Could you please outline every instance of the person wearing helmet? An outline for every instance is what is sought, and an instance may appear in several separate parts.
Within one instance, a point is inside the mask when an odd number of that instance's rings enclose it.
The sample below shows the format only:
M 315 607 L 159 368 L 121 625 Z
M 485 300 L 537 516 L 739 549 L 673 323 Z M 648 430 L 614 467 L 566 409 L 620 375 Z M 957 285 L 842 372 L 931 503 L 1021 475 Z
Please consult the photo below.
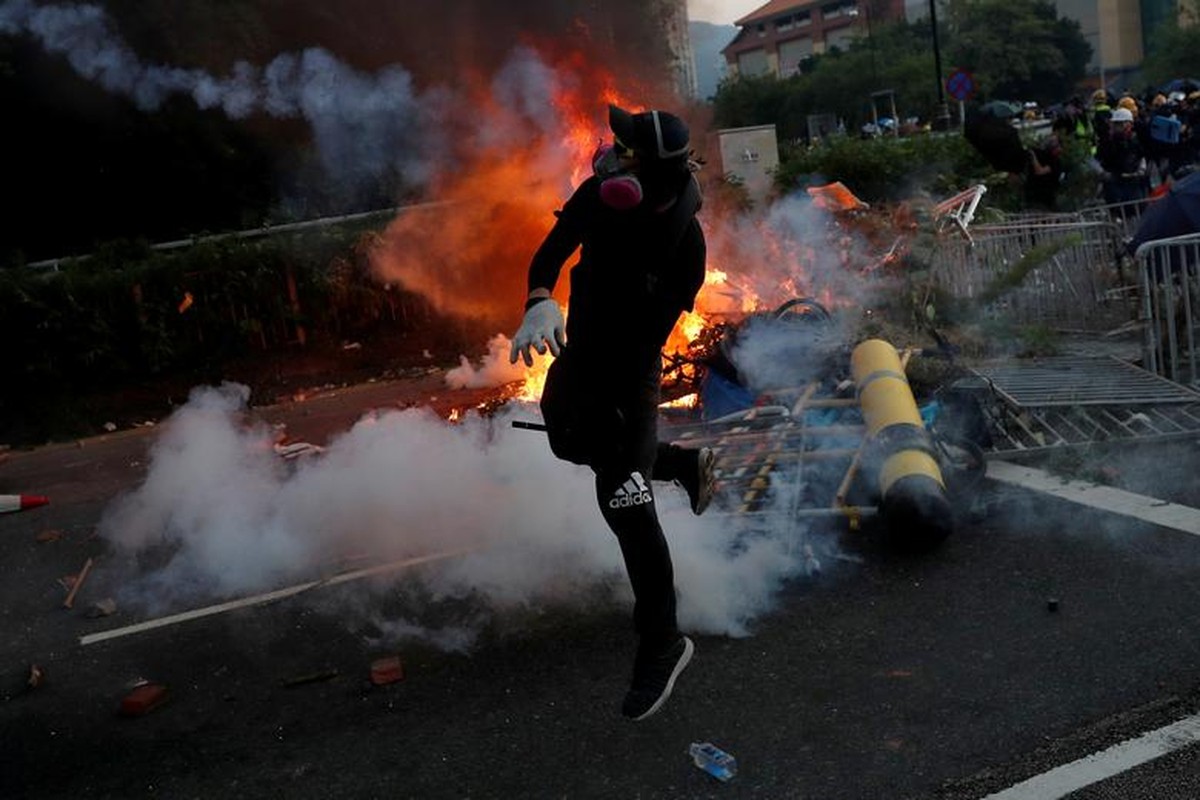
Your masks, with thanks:
M 595 474 L 595 488 L 601 514 L 617 538 L 634 595 L 634 625 L 638 638 L 632 683 L 621 707 L 625 716 L 639 721 L 659 710 L 694 652 L 694 643 L 678 630 L 672 558 L 658 518 L 652 481 L 675 481 L 686 490 L 693 512 L 702 514 L 713 492 L 713 453 L 709 448 L 687 449 L 656 441 L 663 347 L 681 312 L 691 309 L 705 276 L 706 242 L 696 215 L 702 205 L 685 122 L 673 114 L 658 110 L 635 113 L 610 105 L 608 122 L 614 139 L 593 155 L 593 174 L 583 181 L 557 213 L 558 218 L 530 261 L 525 316 L 513 339 L 510 360 L 532 364 L 531 350 L 554 355 L 540 403 L 552 452 L 561 459 L 589 466 Z M 570 274 L 569 313 L 565 323 L 559 306 L 551 296 L 564 263 L 578 248 L 580 257 Z
M 1142 145 L 1135 133 L 1133 114 L 1126 108 L 1118 107 L 1112 111 L 1109 122 L 1110 134 L 1098 149 L 1097 158 L 1104 171 L 1104 197 L 1107 204 L 1120 204 L 1144 199 L 1149 191 L 1149 181 L 1147 165 Z
M 1110 130 L 1109 120 L 1113 110 L 1108 93 L 1103 89 L 1098 89 L 1092 94 L 1091 111 L 1091 126 L 1095 140 L 1092 150 L 1092 155 L 1098 155 L 1098 151 L 1103 148 L 1105 143 L 1109 136 Z

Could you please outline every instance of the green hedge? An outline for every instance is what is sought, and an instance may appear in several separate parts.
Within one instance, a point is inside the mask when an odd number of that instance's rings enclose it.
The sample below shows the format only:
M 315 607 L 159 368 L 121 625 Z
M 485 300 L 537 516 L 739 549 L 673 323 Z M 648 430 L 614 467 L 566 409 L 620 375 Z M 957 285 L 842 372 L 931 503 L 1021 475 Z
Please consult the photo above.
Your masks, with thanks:
M 110 243 L 87 259 L 65 262 L 56 270 L 21 268 L 0 270 L 0 352 L 5 353 L 6 376 L 0 384 L 0 442 L 18 444 L 86 432 L 89 426 L 77 421 L 90 397 L 107 392 L 127 392 L 152 383 L 175 380 L 185 385 L 224 379 L 230 363 L 286 356 L 300 351 L 339 350 L 342 342 L 384 334 L 398 338 L 429 323 L 435 311 L 420 296 L 380 285 L 369 273 L 368 254 L 371 232 L 360 227 L 344 226 L 258 239 L 218 239 L 175 250 L 156 250 L 137 242 Z
M 936 195 L 961 190 L 964 186 L 984 180 L 993 172 L 964 138 L 955 133 L 865 139 L 836 136 L 814 147 L 797 146 L 781 152 L 781 165 L 776 177 L 776 185 L 785 192 L 808 185 L 839 181 L 866 202 L 894 202 L 910 197 L 917 191 L 927 191 Z
M 980 182 L 988 186 L 985 206 L 1002 211 L 1024 210 L 1023 188 L 1019 178 L 996 172 L 959 133 L 944 134 L 921 134 L 903 137 L 882 137 L 870 139 L 834 137 L 814 147 L 799 145 L 781 148 L 781 164 L 776 173 L 776 189 L 782 193 L 792 192 L 809 185 L 840 181 L 858 197 L 870 203 L 899 202 L 922 192 L 938 199 Z M 1095 177 L 1082 165 L 1089 153 L 1074 141 L 1067 141 L 1064 156 L 1068 175 L 1059 193 L 1060 210 L 1077 209 L 1095 197 L 1097 189 Z

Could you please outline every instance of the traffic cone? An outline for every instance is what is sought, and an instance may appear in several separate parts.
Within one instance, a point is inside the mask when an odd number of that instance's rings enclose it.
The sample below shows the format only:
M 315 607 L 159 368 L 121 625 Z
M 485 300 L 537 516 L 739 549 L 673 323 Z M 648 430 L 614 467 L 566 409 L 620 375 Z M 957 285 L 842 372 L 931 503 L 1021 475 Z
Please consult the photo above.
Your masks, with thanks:
M 49 497 L 38 495 L 0 495 L 0 513 L 9 513 L 23 511 L 46 505 L 49 503 Z

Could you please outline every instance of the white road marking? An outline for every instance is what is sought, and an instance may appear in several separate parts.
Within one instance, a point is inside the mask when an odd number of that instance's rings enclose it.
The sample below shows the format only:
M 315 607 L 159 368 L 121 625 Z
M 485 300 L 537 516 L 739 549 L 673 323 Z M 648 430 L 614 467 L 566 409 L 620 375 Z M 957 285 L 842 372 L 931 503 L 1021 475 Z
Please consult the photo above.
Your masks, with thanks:
M 1072 502 L 1200 536 L 1200 509 L 1173 503 L 1144 495 L 1080 480 L 1066 480 L 1039 469 L 1000 460 L 987 462 L 987 477 L 1005 483 L 1045 493 Z
M 1082 788 L 1114 776 L 1173 751 L 1200 743 L 1200 713 L 1083 758 L 1041 774 L 994 794 L 989 795 L 981 800 L 1056 800 Z
M 330 577 L 311 581 L 253 596 L 241 598 L 117 628 L 81 636 L 79 642 L 84 646 L 239 609 L 267 604 L 317 588 L 336 585 L 449 558 L 465 555 L 477 549 L 472 546 L 456 550 L 405 559 L 334 575 Z

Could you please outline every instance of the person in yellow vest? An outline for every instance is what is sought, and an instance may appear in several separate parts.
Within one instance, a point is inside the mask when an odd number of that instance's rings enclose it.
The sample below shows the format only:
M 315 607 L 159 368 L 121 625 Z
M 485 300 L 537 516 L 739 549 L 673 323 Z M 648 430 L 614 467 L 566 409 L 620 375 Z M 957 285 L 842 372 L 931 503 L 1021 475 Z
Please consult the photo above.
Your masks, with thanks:
M 1091 100 L 1090 113 L 1093 141 L 1092 154 L 1097 155 L 1103 144 L 1109 137 L 1110 129 L 1109 120 L 1113 110 L 1111 105 L 1112 101 L 1105 89 L 1097 89 L 1093 94 Z

